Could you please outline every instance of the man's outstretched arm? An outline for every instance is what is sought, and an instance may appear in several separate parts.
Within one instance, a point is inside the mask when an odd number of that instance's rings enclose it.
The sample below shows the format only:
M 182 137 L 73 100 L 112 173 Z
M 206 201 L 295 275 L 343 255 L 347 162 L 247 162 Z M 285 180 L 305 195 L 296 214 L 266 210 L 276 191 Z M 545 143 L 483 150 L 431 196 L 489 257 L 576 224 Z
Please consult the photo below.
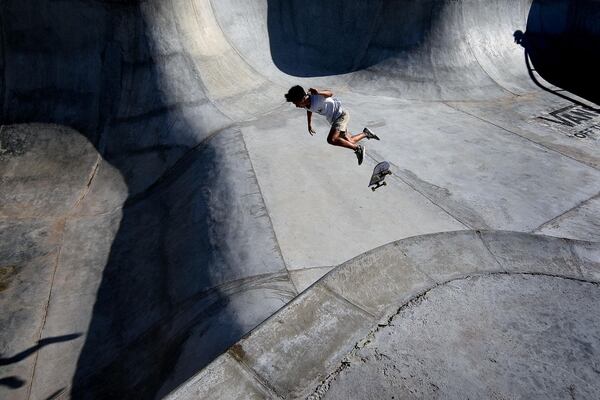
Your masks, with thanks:
M 331 90 L 327 89 L 323 90 L 319 90 L 314 88 L 310 88 L 308 92 L 314 95 L 320 95 L 326 97 L 331 97 L 333 96 L 333 92 Z

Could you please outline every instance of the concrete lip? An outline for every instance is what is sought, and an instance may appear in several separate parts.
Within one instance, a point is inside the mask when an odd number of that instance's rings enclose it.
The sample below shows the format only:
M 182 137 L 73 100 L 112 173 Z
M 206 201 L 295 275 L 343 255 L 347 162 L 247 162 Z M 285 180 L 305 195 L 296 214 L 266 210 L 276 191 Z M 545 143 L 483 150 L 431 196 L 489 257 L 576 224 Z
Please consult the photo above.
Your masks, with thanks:
M 453 398 L 498 396 L 505 398 L 540 396 L 547 398 L 562 398 L 570 393 L 588 398 L 596 398 L 600 390 L 597 377 L 600 317 L 599 244 L 505 231 L 458 231 L 404 239 L 372 250 L 337 267 L 241 340 L 208 368 L 170 395 L 169 399 L 213 398 L 211 393 L 244 398 L 257 390 L 268 391 L 267 398 L 401 398 L 408 396 Z M 239 387 L 225 384 L 230 378 L 212 380 L 212 376 L 233 376 L 240 368 L 246 372 L 248 392 L 238 393 Z

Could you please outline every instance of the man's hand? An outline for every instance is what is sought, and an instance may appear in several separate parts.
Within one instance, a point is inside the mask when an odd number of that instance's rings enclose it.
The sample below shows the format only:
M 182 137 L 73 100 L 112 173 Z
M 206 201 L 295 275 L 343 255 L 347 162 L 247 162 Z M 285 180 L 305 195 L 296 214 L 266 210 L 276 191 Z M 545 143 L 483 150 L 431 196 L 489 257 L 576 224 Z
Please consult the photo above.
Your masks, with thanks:
M 308 128 L 309 133 L 311 136 L 315 134 L 317 132 L 311 127 L 313 126 L 309 125 Z

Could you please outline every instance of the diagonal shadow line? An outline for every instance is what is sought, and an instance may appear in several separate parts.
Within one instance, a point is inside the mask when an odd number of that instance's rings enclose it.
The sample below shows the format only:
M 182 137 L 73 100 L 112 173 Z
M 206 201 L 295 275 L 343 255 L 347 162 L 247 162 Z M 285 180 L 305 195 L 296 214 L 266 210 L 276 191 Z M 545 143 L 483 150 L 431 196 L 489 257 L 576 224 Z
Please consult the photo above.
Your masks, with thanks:
M 80 337 L 83 334 L 81 333 L 72 334 L 47 338 L 39 340 L 36 345 L 15 355 L 11 357 L 5 358 L 0 357 L 0 366 L 5 365 L 13 364 L 21 361 L 25 359 L 39 350 L 44 347 L 52 344 L 70 341 Z
M 58 390 L 46 398 L 46 400 L 53 400 L 57 399 L 65 392 L 65 388 L 61 388 L 63 389 Z

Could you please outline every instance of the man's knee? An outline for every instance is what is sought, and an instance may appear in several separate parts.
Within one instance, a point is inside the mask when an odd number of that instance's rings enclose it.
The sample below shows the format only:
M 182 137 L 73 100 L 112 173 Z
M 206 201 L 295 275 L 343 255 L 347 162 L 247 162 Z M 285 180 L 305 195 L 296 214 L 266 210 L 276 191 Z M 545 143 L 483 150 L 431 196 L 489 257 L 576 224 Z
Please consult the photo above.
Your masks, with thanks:
M 340 135 L 341 134 L 337 131 L 331 131 L 327 138 L 327 142 L 332 145 L 336 145 L 339 139 Z

